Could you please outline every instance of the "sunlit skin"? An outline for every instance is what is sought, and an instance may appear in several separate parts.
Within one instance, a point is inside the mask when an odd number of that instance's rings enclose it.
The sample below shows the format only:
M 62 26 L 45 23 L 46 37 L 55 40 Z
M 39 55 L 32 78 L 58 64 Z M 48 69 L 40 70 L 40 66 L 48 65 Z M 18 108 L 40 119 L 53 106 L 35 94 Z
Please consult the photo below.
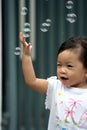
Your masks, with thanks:
M 87 88 L 86 80 L 87 78 L 87 69 L 82 65 L 84 64 L 80 61 L 79 57 L 80 53 L 81 50 L 77 49 L 72 50 L 68 49 L 69 50 L 65 50 L 60 53 L 59 53 L 57 61 L 57 73 L 58 79 L 60 79 L 63 84 L 68 87 L 72 87 L 83 88 Z

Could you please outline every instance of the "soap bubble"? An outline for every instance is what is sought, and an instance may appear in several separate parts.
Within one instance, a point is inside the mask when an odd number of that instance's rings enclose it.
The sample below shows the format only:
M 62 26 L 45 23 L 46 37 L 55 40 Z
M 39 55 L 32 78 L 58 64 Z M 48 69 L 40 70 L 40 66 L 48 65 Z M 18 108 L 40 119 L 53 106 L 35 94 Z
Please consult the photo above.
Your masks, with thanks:
M 44 23 L 41 24 L 40 30 L 43 32 L 47 32 L 49 29 L 51 25 L 51 20 L 50 19 L 46 19 Z
M 66 19 L 68 22 L 72 23 L 76 22 L 77 17 L 75 13 L 68 13 Z
M 47 23 L 42 23 L 41 26 L 40 30 L 43 32 L 47 32 L 49 28 L 48 29 Z
M 23 33 L 26 38 L 30 37 L 31 30 L 30 25 L 30 23 L 26 23 L 28 22 L 24 23 Z
M 66 8 L 68 9 L 72 9 L 73 7 L 73 1 L 69 0 L 66 2 Z
M 22 7 L 21 11 L 21 15 L 26 15 L 28 13 L 28 9 L 26 7 Z
M 52 23 L 51 19 L 46 19 L 46 22 L 50 28 L 51 25 L 51 21 Z
M 21 48 L 20 47 L 16 47 L 15 50 L 14 54 L 16 55 L 20 55 L 21 53 Z

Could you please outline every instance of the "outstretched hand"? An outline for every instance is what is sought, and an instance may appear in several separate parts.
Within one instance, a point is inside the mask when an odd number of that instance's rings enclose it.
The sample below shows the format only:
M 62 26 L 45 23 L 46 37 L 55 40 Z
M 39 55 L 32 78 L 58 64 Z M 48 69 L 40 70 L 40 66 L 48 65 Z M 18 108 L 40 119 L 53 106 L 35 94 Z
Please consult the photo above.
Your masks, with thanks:
M 27 55 L 30 55 L 31 54 L 31 50 L 32 46 L 31 44 L 26 42 L 26 39 L 22 32 L 20 32 L 19 37 L 21 44 L 22 42 L 23 48 L 23 53 Z

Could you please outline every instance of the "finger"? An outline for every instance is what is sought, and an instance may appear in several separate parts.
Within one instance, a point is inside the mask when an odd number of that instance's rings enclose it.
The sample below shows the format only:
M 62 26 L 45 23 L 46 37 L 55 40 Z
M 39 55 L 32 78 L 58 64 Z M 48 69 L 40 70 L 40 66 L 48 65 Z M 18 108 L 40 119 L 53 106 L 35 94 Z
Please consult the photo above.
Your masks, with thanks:
M 25 42 L 25 38 L 22 32 L 21 31 L 19 36 L 20 40 L 22 43 Z
M 19 35 L 20 42 L 23 42 L 23 38 L 22 33 L 21 31 Z
M 22 43 L 22 39 L 23 35 L 22 32 L 21 33 L 20 31 L 19 38 Z
M 29 43 L 30 51 L 32 48 L 32 47 L 31 43 Z

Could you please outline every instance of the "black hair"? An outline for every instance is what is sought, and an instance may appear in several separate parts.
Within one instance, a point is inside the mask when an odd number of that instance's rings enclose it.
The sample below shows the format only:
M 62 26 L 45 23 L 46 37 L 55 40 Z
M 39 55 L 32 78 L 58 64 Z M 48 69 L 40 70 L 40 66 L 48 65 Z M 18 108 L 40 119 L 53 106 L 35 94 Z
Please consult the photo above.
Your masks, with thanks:
M 79 37 L 72 37 L 67 40 L 63 42 L 58 51 L 57 56 L 62 52 L 65 50 L 69 49 L 73 50 L 72 49 L 82 48 L 81 49 L 80 59 L 86 69 L 87 67 L 87 37 L 85 36 L 81 36 L 83 37 L 77 36 Z

